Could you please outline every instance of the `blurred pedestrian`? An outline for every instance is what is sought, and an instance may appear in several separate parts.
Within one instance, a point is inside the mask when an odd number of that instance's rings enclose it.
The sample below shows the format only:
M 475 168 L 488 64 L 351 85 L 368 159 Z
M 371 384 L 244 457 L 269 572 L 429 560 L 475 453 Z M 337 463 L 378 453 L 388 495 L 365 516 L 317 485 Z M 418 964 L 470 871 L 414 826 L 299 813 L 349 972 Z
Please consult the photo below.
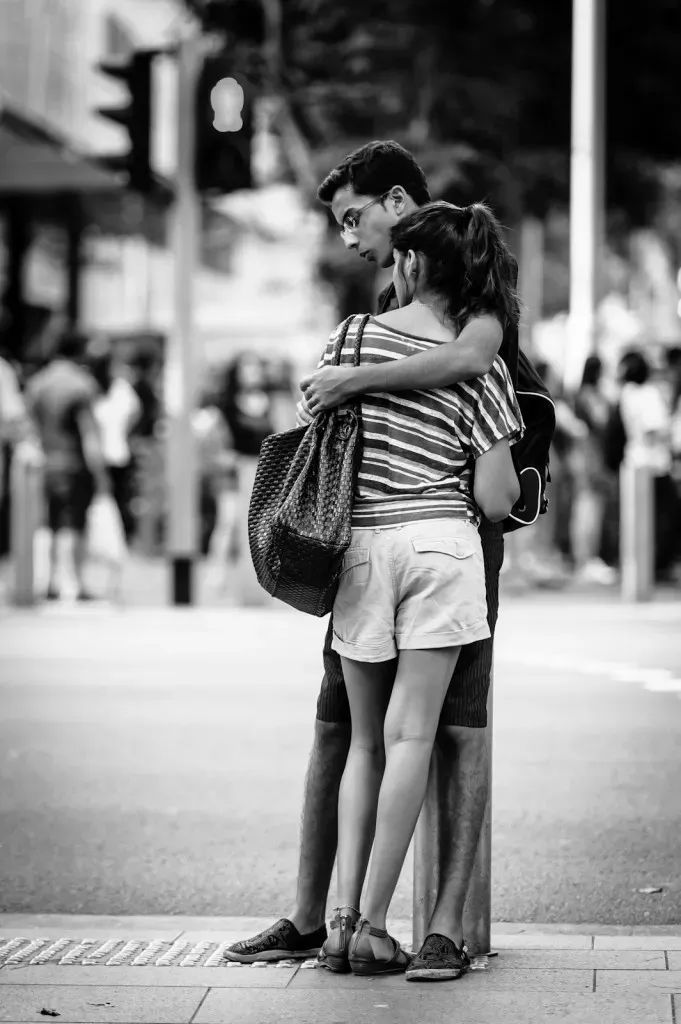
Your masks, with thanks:
M 45 457 L 45 494 L 48 524 L 50 533 L 48 599 L 56 599 L 60 596 L 59 577 L 59 539 L 63 539 L 68 560 L 76 581 L 78 600 L 89 600 L 92 596 L 86 586 L 85 578 L 87 513 L 95 493 L 107 493 L 110 489 L 94 408 L 99 389 L 92 375 L 84 366 L 88 338 L 81 334 L 67 331 L 60 338 L 54 358 L 29 381 L 26 392 L 28 409 L 35 423 Z
M 257 458 L 263 440 L 273 432 L 272 403 L 266 369 L 260 357 L 252 353 L 245 352 L 236 357 L 227 368 L 224 377 L 224 384 L 220 398 L 221 409 L 232 436 L 235 451 L 241 455 Z
M 619 377 L 621 384 L 619 407 L 626 440 L 624 458 L 629 464 L 648 467 L 654 479 L 655 578 L 659 583 L 670 579 L 678 541 L 679 521 L 678 497 L 672 477 L 672 413 L 659 384 L 652 380 L 649 362 L 641 350 L 631 350 L 622 357 L 619 367 Z
M 677 485 L 678 492 L 681 496 L 681 347 L 672 347 L 667 353 L 669 373 L 671 420 L 671 438 L 672 474 Z
M 88 354 L 88 366 L 100 390 L 94 401 L 94 416 L 99 429 L 103 457 L 111 484 L 112 494 L 120 514 L 127 544 L 131 540 L 136 522 L 131 509 L 133 472 L 130 436 L 142 417 L 142 404 L 133 386 L 124 374 L 122 366 L 116 364 L 111 346 L 106 343 L 90 350 Z
M 231 434 L 233 447 L 237 457 L 238 481 L 238 503 L 236 531 L 237 555 L 237 583 L 238 599 L 241 604 L 259 606 L 270 600 L 259 585 L 251 562 L 248 535 L 248 511 L 260 449 L 264 439 L 274 432 L 272 399 L 268 387 L 268 379 L 262 359 L 254 353 L 242 352 L 227 368 L 220 397 L 220 408 Z
M 609 585 L 615 583 L 617 572 L 600 558 L 606 502 L 613 484 L 610 471 L 606 468 L 604 441 L 611 405 L 602 388 L 602 361 L 596 354 L 586 359 L 581 383 L 574 397 L 574 411 L 577 418 L 586 428 L 573 436 L 568 457 L 573 481 L 573 495 L 570 522 L 571 550 L 577 581 Z
M 201 553 L 210 558 L 214 585 L 223 590 L 227 580 L 227 565 L 235 545 L 235 532 L 238 515 L 238 473 L 235 453 L 230 431 L 219 407 L 219 398 L 213 389 L 206 389 L 192 417 L 192 424 L 197 444 L 200 496 L 200 539 Z
M 5 350 L 0 339 L 0 516 L 5 524 L 8 519 L 9 493 L 9 472 L 12 450 L 19 440 L 26 435 L 28 427 L 25 403 L 21 391 L 19 376 L 9 356 L 9 352 Z M 6 544 L 0 541 L 0 556 L 5 553 Z

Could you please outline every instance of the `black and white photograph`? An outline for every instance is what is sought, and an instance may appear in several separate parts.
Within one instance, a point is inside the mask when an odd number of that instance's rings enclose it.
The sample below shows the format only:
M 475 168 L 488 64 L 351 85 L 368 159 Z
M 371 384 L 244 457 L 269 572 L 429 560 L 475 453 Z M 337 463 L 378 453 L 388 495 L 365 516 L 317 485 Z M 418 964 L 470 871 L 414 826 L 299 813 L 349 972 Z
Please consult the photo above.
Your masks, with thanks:
M 90 1024 L 681 1024 L 681 4 L 662 0 L 319 0 L 0 0 L 0 1023 Z

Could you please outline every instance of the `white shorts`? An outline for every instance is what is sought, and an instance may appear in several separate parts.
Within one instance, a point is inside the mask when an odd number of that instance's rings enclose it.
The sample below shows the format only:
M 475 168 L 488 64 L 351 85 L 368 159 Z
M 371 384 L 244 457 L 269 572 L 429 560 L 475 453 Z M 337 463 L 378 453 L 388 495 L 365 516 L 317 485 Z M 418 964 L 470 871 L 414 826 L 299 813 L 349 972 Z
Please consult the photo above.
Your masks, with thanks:
M 429 649 L 460 646 L 489 637 L 483 556 L 479 533 L 475 525 L 463 519 L 441 519 L 418 522 L 390 528 L 353 530 L 351 543 L 344 557 L 342 572 L 333 611 L 333 649 L 341 656 L 363 662 L 378 662 L 394 659 L 402 649 Z

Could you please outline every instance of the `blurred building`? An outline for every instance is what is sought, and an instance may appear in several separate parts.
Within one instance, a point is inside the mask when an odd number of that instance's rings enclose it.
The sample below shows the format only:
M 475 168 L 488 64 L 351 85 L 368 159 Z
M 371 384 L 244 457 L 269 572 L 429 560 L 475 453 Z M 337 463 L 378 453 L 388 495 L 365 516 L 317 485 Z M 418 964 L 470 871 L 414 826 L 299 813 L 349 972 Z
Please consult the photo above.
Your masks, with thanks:
M 124 104 L 126 88 L 97 71 L 100 61 L 126 56 L 134 49 L 157 49 L 173 42 L 186 7 L 177 0 L 4 0 L 0 5 L 0 296 L 12 314 L 16 354 L 39 359 L 35 349 L 50 343 L 41 330 L 54 313 L 86 329 L 116 334 L 167 333 L 173 321 L 173 260 L 168 245 L 168 206 L 126 190 L 124 182 L 96 158 L 126 150 L 126 130 L 97 115 L 97 108 Z M 324 218 L 309 214 L 294 188 L 272 185 L 261 192 L 235 194 L 204 213 L 203 260 L 197 275 L 197 344 L 203 347 L 210 362 L 223 361 L 242 348 L 253 348 L 288 355 L 307 368 L 321 349 L 334 315 L 314 284 L 317 245 L 321 243 Z M 161 178 L 172 181 L 176 131 L 176 79 L 172 57 L 154 61 L 152 167 Z

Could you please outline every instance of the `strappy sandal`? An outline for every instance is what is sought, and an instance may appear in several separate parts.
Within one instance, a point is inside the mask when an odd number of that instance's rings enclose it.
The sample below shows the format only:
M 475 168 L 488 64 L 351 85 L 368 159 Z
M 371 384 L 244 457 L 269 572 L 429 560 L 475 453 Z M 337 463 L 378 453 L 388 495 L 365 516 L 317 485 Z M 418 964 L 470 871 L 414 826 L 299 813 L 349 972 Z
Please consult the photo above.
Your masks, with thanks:
M 411 958 L 401 947 L 399 943 L 384 929 L 374 928 L 367 919 L 361 918 L 350 943 L 348 960 L 350 968 L 353 974 L 364 976 L 397 973 L 403 973 L 409 965 Z M 389 938 L 393 946 L 393 954 L 388 960 L 378 959 L 374 954 L 368 937 Z
M 330 923 L 330 930 L 329 935 L 319 952 L 317 959 L 317 966 L 327 969 L 335 973 L 346 973 L 350 972 L 348 953 L 355 926 L 350 916 L 341 914 L 341 908 L 336 908 L 334 917 Z

